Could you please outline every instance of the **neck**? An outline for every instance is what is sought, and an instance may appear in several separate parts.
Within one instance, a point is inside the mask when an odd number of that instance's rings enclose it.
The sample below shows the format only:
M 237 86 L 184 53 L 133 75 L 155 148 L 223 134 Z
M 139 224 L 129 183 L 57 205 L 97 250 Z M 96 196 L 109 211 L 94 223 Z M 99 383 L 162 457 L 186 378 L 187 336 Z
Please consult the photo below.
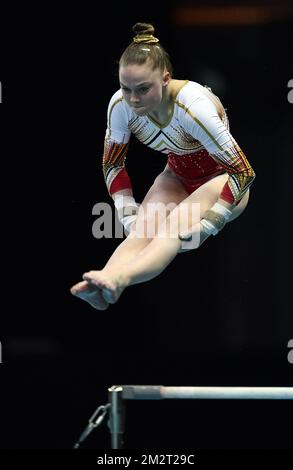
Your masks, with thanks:
M 160 104 L 157 109 L 152 111 L 150 114 L 154 116 L 156 118 L 164 117 L 164 116 L 168 115 L 170 109 L 171 101 L 171 84 L 172 80 L 171 79 L 167 86 L 163 88 L 162 97 L 161 103 Z

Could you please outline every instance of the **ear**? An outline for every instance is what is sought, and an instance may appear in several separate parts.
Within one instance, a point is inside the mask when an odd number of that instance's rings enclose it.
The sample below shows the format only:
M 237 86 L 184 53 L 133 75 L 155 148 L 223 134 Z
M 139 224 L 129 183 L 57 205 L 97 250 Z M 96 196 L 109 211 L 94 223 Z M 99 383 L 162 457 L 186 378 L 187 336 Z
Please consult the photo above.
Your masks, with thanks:
M 167 86 L 169 83 L 171 79 L 171 75 L 170 72 L 166 71 L 165 71 L 163 75 L 163 86 Z

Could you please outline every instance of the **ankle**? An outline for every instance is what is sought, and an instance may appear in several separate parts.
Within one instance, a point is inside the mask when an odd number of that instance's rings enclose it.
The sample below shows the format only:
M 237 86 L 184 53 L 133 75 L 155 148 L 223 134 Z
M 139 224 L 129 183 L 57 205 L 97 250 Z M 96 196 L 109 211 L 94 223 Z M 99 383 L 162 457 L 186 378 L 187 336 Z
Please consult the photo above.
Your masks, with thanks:
M 116 264 L 115 262 L 115 265 L 109 266 L 107 266 L 102 270 L 104 274 L 108 277 L 109 277 L 114 281 L 118 288 L 123 288 L 127 287 L 130 283 L 130 277 L 126 274 L 125 270 L 126 266 L 121 264 Z

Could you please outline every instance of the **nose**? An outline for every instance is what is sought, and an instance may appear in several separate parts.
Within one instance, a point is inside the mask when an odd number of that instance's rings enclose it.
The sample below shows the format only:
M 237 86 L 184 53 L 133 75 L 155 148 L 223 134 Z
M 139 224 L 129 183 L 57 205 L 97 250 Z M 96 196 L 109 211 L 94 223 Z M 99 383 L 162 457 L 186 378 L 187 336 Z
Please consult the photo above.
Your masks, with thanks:
M 133 92 L 132 92 L 130 96 L 130 103 L 135 104 L 135 103 L 139 103 L 139 101 L 140 101 L 138 96 Z

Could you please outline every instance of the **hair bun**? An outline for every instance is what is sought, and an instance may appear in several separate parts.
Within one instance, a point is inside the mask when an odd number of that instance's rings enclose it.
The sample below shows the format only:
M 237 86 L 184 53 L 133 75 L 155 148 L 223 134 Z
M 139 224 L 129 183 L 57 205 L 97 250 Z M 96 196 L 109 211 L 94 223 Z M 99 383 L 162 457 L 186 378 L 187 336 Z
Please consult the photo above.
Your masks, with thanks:
M 137 35 L 141 35 L 139 34 L 146 35 L 153 35 L 155 31 L 155 29 L 152 24 L 144 23 L 136 23 L 132 28 L 133 32 Z
M 153 25 L 146 23 L 136 23 L 133 27 L 133 32 L 137 35 L 133 38 L 133 42 L 137 43 L 154 44 L 159 42 L 159 39 L 153 36 L 155 30 L 153 26 Z

